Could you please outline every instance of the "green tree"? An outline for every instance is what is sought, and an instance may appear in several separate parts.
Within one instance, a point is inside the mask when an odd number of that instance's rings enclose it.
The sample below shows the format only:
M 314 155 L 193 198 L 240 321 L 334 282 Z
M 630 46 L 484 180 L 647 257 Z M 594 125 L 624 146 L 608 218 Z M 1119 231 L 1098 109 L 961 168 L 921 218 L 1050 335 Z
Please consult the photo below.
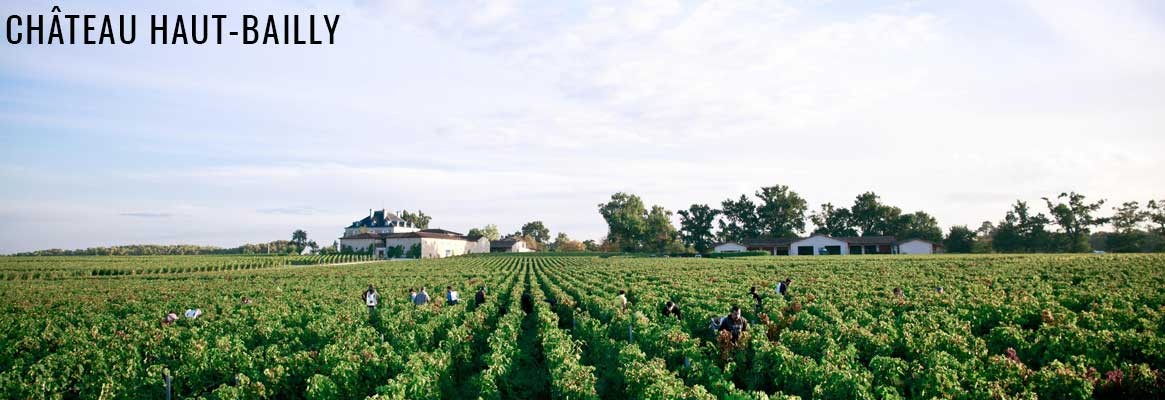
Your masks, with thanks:
M 880 197 L 873 192 L 865 192 L 857 197 L 850 209 L 852 227 L 860 231 L 860 236 L 872 236 L 893 235 L 897 229 L 901 209 L 881 203 Z
M 715 237 L 713 233 L 713 223 L 720 212 L 705 204 L 693 204 L 686 210 L 680 210 L 676 213 L 680 216 L 680 237 L 684 244 L 688 245 L 694 248 L 696 252 L 703 253 L 707 253 L 712 247 Z
M 1155 200 L 1150 200 L 1148 203 L 1148 207 L 1149 211 L 1147 217 L 1153 226 L 1150 230 L 1159 235 L 1165 235 L 1165 199 L 1159 201 Z
M 496 225 L 492 224 L 488 224 L 481 228 L 471 228 L 467 235 L 472 236 L 482 236 L 492 241 L 500 239 L 500 233 Z
M 646 219 L 647 211 L 642 200 L 636 195 L 620 192 L 611 196 L 610 202 L 598 204 L 599 211 L 608 225 L 607 242 L 621 250 L 631 252 L 639 250 L 646 232 Z
M 1051 221 L 1044 215 L 1039 212 L 1033 215 L 1026 202 L 1018 201 L 1013 206 L 1012 210 L 1008 211 L 1004 219 L 995 228 L 991 239 L 992 247 L 995 251 L 1008 253 L 1021 252 L 1049 252 L 1051 237 L 1045 226 Z
M 726 241 L 739 241 L 743 239 L 757 237 L 761 235 L 759 220 L 756 211 L 756 204 L 743 193 L 738 200 L 726 199 L 721 204 L 721 214 L 723 218 L 718 221 L 720 239 Z
M 667 210 L 660 206 L 653 206 L 646 219 L 645 240 L 645 245 L 651 250 L 661 253 L 665 252 L 678 238 L 678 233 L 671 222 L 672 212 Z
M 291 242 L 293 244 L 298 248 L 301 249 L 307 245 L 308 240 L 308 236 L 306 232 L 302 229 L 298 229 L 293 232 Z
M 542 221 L 532 221 L 523 225 L 521 229 L 521 234 L 534 239 L 539 244 L 543 244 L 548 242 L 550 238 L 550 233 L 549 229 L 545 227 Z
M 781 185 L 776 185 L 768 187 L 763 187 L 755 193 L 759 201 L 756 208 L 756 219 L 761 235 L 772 237 L 792 237 L 805 231 L 805 214 L 808 208 L 806 201 L 787 186 Z
M 402 210 L 400 217 L 403 220 L 410 223 L 418 229 L 428 229 L 431 219 L 432 218 L 419 209 L 415 214 L 410 212 L 407 210 Z
M 901 239 L 917 238 L 927 240 L 936 243 L 942 242 L 943 238 L 943 234 L 936 219 L 932 216 L 922 211 L 911 213 L 900 216 L 896 229 L 891 235 Z
M 591 239 L 587 239 L 582 242 L 585 251 L 600 251 L 600 246 L 595 240 Z
M 408 250 L 405 257 L 419 259 L 422 255 L 422 249 L 420 244 L 413 244 Z
M 948 253 L 972 253 L 977 234 L 976 232 L 971 230 L 966 225 L 960 225 L 951 227 L 943 243 Z
M 852 216 L 849 209 L 843 208 L 837 208 L 830 203 L 821 204 L 821 211 L 814 211 L 809 218 L 816 228 L 814 229 L 813 234 L 821 234 L 838 237 L 857 236 L 857 232 L 852 228 L 851 224 Z
M 554 241 L 550 246 L 551 251 L 564 252 L 573 252 L 584 251 L 585 247 L 582 242 L 571 240 L 567 234 L 563 232 L 559 232 Z
M 1059 244 L 1062 251 L 1070 252 L 1085 252 L 1089 250 L 1088 238 L 1092 227 L 1107 223 L 1110 218 L 1102 217 L 1096 217 L 1092 214 L 1098 211 L 1106 201 L 1102 199 L 1093 203 L 1086 203 L 1084 195 L 1072 192 L 1062 193 L 1056 197 L 1057 202 L 1053 204 L 1053 200 L 1046 197 L 1042 198 L 1046 203 L 1053 221 L 1060 226 L 1063 234 Z
M 1114 213 L 1110 220 L 1115 232 L 1104 236 L 1104 247 L 1106 251 L 1119 252 L 1137 252 L 1142 251 L 1147 234 L 1139 229 L 1140 225 L 1146 221 L 1149 216 L 1148 212 L 1142 211 L 1137 201 L 1123 203 L 1120 207 L 1113 207 Z

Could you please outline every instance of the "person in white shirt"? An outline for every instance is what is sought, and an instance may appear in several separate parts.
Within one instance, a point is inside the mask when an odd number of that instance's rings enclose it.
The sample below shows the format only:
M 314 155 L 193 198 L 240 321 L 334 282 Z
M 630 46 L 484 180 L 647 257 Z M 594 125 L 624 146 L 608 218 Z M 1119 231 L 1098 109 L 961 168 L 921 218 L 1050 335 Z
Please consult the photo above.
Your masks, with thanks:
M 362 297 L 366 304 L 369 309 L 373 309 L 378 306 L 379 295 L 377 291 L 372 284 L 369 284 L 368 289 L 364 292 Z
M 447 291 L 446 300 L 449 305 L 455 305 L 459 303 L 459 293 L 453 290 L 451 286 L 447 286 Z
M 617 300 L 620 304 L 622 310 L 626 310 L 628 306 L 628 301 L 627 299 L 625 290 L 620 290 L 618 293 Z

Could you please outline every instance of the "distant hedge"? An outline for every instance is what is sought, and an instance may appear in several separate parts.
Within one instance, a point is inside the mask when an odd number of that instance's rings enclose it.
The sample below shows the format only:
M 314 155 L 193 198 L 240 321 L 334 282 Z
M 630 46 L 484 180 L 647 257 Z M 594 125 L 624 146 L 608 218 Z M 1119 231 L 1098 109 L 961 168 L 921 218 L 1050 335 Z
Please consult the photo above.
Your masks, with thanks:
M 737 252 L 715 253 L 711 253 L 705 256 L 708 258 L 730 258 L 739 257 L 760 256 L 764 256 L 771 255 L 771 253 L 764 251 L 746 251 L 744 252 Z

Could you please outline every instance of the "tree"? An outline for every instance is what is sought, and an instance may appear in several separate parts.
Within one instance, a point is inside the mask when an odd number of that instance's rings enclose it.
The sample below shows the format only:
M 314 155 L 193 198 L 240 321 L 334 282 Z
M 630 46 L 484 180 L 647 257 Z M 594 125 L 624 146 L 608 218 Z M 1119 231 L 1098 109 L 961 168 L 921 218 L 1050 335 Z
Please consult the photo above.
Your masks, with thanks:
M 1060 244 L 1062 250 L 1069 252 L 1084 252 L 1089 250 L 1088 238 L 1092 227 L 1107 223 L 1109 218 L 1092 216 L 1105 202 L 1104 198 L 1094 203 L 1086 203 L 1084 195 L 1072 192 L 1062 193 L 1056 197 L 1057 203 L 1046 197 L 1042 198 L 1046 203 L 1052 218 L 1063 231 L 1063 237 Z M 1064 203 L 1062 199 L 1068 200 Z
M 422 255 L 422 249 L 420 244 L 412 244 L 406 253 L 406 257 L 411 258 L 419 259 Z
M 1138 201 L 1124 202 L 1120 207 L 1114 207 L 1115 214 L 1111 218 L 1111 223 L 1116 232 L 1121 233 L 1125 233 L 1137 230 L 1140 225 L 1148 219 L 1149 213 L 1141 210 Z
M 599 251 L 600 249 L 600 245 L 595 241 L 591 239 L 587 239 L 582 242 L 585 251 Z
M 722 240 L 729 241 L 738 241 L 747 238 L 752 238 L 760 236 L 759 221 L 756 212 L 756 205 L 747 196 L 742 194 L 738 200 L 726 199 L 721 204 L 721 213 L 723 217 L 718 223 L 719 227 L 719 235 Z
M 806 201 L 795 192 L 790 190 L 788 186 L 780 185 L 776 185 L 768 187 L 763 187 L 756 192 L 756 196 L 760 201 L 755 211 L 758 228 L 762 235 L 773 237 L 792 237 L 805 231 L 805 214 L 808 208 Z
M 298 229 L 293 232 L 291 241 L 296 247 L 301 249 L 307 245 L 308 237 L 306 232 L 302 229 Z
M 922 211 L 918 211 L 913 213 L 900 216 L 897 224 L 896 231 L 891 234 L 900 239 L 918 238 L 937 243 L 943 242 L 943 234 L 936 219 L 932 216 Z
M 667 210 L 660 206 L 653 206 L 646 219 L 645 240 L 646 247 L 656 252 L 663 253 L 678 239 L 678 233 L 671 222 L 672 212 Z
M 815 234 L 821 234 L 838 237 L 853 236 L 857 236 L 856 232 L 851 226 L 851 221 L 852 217 L 850 211 L 845 208 L 836 208 L 830 203 L 821 204 L 821 210 L 812 213 L 810 219 L 816 228 L 812 233 Z
M 386 258 L 391 258 L 389 259 L 398 258 L 403 258 L 405 251 L 402 246 L 398 245 L 396 246 L 391 246 L 387 248 L 385 254 Z
M 977 236 L 976 232 L 971 230 L 965 225 L 951 227 L 944 242 L 945 247 L 947 252 L 952 253 L 971 253 Z
M 419 210 L 414 214 L 406 210 L 402 210 L 400 217 L 403 220 L 410 223 L 418 229 L 428 229 L 431 217 Z
M 901 209 L 881 203 L 880 197 L 873 192 L 865 192 L 857 197 L 850 210 L 851 216 L 851 226 L 859 230 L 861 236 L 874 236 L 893 235 L 897 229 L 898 219 L 901 214 Z
M 988 253 L 992 251 L 992 243 L 996 229 L 994 225 L 991 221 L 983 221 L 978 229 L 975 231 L 976 237 L 972 247 L 972 253 Z
M 549 228 L 548 230 L 541 221 L 534 221 L 526 223 L 522 226 L 521 231 L 522 235 L 532 238 L 539 244 L 543 244 L 548 242 L 550 238 Z
M 573 252 L 584 251 L 585 247 L 582 242 L 571 240 L 567 234 L 563 232 L 559 232 L 551 246 L 551 251 L 566 252 Z
M 1159 235 L 1165 235 L 1165 199 L 1159 201 L 1155 200 L 1150 200 L 1148 203 L 1148 209 L 1152 211 L 1147 212 L 1147 219 L 1155 226 L 1149 229 Z
M 637 251 L 641 245 L 646 229 L 646 216 L 647 212 L 644 204 L 640 198 L 636 195 L 620 192 L 611 196 L 610 202 L 598 204 L 600 213 L 608 224 L 608 233 L 606 240 L 608 244 L 622 251 Z
M 1138 252 L 1142 250 L 1147 234 L 1138 228 L 1149 217 L 1149 213 L 1141 210 L 1138 201 L 1124 202 L 1120 207 L 1114 207 L 1115 214 L 1110 219 L 1115 232 L 1103 236 L 1104 250 L 1114 252 Z
M 693 204 L 686 210 L 680 210 L 676 213 L 680 216 L 681 229 L 680 227 L 680 237 L 684 244 L 691 246 L 699 253 L 706 253 L 710 250 L 715 239 L 713 232 L 713 223 L 720 212 L 704 204 Z
M 1013 205 L 1013 210 L 1008 211 L 1003 221 L 998 224 L 994 231 L 992 239 L 992 249 L 1001 252 L 1041 252 L 1050 250 L 1050 236 L 1046 229 L 1049 219 L 1044 215 L 1040 213 L 1033 215 L 1026 202 L 1018 201 Z
M 468 232 L 468 236 L 481 236 L 493 241 L 500 239 L 500 234 L 498 229 L 496 225 L 492 224 L 488 224 L 481 228 L 473 228 Z

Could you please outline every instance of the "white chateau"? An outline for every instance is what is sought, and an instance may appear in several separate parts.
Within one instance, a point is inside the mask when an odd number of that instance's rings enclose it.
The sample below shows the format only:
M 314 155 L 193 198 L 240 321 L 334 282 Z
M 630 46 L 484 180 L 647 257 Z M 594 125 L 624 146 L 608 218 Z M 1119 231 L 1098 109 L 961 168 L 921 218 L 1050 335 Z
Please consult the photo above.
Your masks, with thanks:
M 419 251 L 420 258 L 441 258 L 476 253 L 488 253 L 491 249 L 490 241 L 486 237 L 476 236 L 466 236 L 460 233 L 439 229 L 420 229 L 393 213 L 384 210 L 374 211 L 370 209 L 368 216 L 351 224 L 345 228 L 343 237 L 338 240 L 341 249 L 349 248 L 357 252 L 371 252 L 379 258 L 403 257 L 409 254 L 410 250 L 414 252 Z

